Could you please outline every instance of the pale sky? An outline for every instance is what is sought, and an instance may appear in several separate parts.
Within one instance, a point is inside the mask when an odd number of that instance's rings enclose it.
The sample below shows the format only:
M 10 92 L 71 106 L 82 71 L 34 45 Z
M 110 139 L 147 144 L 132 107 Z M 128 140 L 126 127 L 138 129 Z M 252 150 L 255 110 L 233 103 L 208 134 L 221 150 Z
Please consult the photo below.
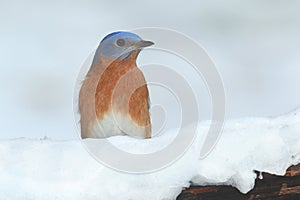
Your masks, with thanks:
M 73 113 L 72 99 L 75 81 L 81 66 L 84 61 L 105 35 L 116 30 L 129 30 L 134 28 L 151 26 L 169 28 L 179 31 L 191 37 L 203 46 L 214 61 L 224 82 L 227 100 L 226 105 L 226 117 L 231 118 L 250 116 L 272 116 L 287 112 L 300 105 L 300 95 L 299 91 L 300 79 L 300 2 L 295 0 L 284 1 L 280 0 L 210 1 L 134 1 L 130 2 L 114 1 L 51 1 L 47 2 L 37 1 L 23 1 L 19 0 L 7 1 L 1 0 L 0 5 L 0 65 L 1 69 L 0 78 L 0 139 L 23 137 L 36 138 L 41 138 L 45 136 L 55 139 L 69 139 L 76 138 Z M 145 51 L 141 55 L 139 63 L 154 58 L 172 62 L 171 57 Z M 208 116 L 209 110 L 203 108 L 203 116 Z

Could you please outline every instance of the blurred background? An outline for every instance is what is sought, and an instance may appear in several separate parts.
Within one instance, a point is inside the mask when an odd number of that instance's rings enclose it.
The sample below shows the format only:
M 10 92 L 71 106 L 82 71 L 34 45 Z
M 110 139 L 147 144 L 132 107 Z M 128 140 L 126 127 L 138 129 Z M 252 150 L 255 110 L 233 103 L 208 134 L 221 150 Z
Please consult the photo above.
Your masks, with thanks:
M 90 53 L 107 33 L 118 30 L 128 30 L 140 27 L 163 27 L 173 29 L 183 33 L 193 38 L 204 47 L 216 64 L 224 83 L 227 98 L 226 107 L 226 115 L 228 119 L 237 117 L 254 116 L 263 117 L 281 114 L 300 106 L 300 94 L 299 90 L 300 80 L 300 1 L 294 0 L 249 0 L 241 1 L 237 0 L 177 1 L 115 1 L 86 1 L 70 0 L 60 1 L 14 0 L 8 1 L 0 0 L 0 119 L 0 139 L 16 138 L 20 137 L 35 138 L 72 139 L 77 138 L 74 122 L 72 106 L 74 85 L 81 66 Z

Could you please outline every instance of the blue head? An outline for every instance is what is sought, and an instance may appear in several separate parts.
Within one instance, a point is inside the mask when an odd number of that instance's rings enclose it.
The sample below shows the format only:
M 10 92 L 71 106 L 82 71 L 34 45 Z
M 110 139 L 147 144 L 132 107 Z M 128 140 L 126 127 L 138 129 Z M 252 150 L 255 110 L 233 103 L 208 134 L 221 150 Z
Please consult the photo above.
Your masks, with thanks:
M 114 32 L 109 34 L 101 41 L 96 53 L 95 57 L 98 56 L 104 57 L 105 59 L 114 60 L 119 58 L 123 59 L 129 56 L 132 52 L 141 50 L 142 48 L 153 45 L 154 43 L 150 41 L 146 41 L 141 38 L 137 35 L 133 33 L 127 32 L 123 32 L 119 31 L 121 32 Z

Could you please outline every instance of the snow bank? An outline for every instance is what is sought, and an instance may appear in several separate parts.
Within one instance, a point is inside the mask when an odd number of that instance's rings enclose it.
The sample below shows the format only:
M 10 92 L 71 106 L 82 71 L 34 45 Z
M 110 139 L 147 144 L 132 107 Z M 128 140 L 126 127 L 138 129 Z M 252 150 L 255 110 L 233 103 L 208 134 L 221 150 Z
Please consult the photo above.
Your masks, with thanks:
M 149 174 L 141 174 L 137 175 L 118 172 L 101 165 L 90 156 L 84 149 L 80 141 L 62 141 L 21 139 L 0 141 L 0 198 L 12 200 L 19 199 L 25 200 L 30 199 L 44 200 L 51 199 L 72 200 L 127 199 L 175 199 L 182 189 L 192 184 L 199 185 L 232 185 L 245 194 L 254 187 L 254 181 L 256 177 L 254 170 L 280 175 L 284 175 L 287 168 L 292 165 L 300 162 L 300 110 L 298 109 L 288 114 L 274 118 L 248 118 L 232 120 L 227 122 L 223 133 L 217 145 L 210 155 L 203 160 L 199 159 L 200 146 L 208 126 L 208 122 L 201 123 L 197 137 L 195 142 L 182 158 L 172 165 L 162 170 Z M 133 152 L 138 146 L 142 146 L 145 152 L 149 151 L 169 139 L 168 135 L 172 135 L 172 130 L 164 135 L 150 140 L 139 140 L 123 136 L 114 137 L 110 139 L 113 144 Z M 85 142 L 97 142 L 89 139 Z

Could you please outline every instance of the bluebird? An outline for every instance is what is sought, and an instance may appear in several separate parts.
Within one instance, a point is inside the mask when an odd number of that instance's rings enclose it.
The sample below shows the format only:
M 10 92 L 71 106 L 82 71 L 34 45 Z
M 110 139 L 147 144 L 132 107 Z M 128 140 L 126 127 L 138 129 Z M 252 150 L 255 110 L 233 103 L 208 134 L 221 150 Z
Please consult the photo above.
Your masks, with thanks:
M 81 138 L 103 138 L 118 135 L 127 135 L 142 138 L 151 138 L 151 129 L 149 109 L 149 94 L 146 82 L 142 71 L 137 67 L 136 60 L 141 50 L 145 47 L 153 45 L 153 42 L 144 40 L 136 34 L 128 32 L 113 32 L 104 37 L 100 43 L 95 53 L 92 64 L 81 87 L 79 97 L 79 106 L 81 130 Z

